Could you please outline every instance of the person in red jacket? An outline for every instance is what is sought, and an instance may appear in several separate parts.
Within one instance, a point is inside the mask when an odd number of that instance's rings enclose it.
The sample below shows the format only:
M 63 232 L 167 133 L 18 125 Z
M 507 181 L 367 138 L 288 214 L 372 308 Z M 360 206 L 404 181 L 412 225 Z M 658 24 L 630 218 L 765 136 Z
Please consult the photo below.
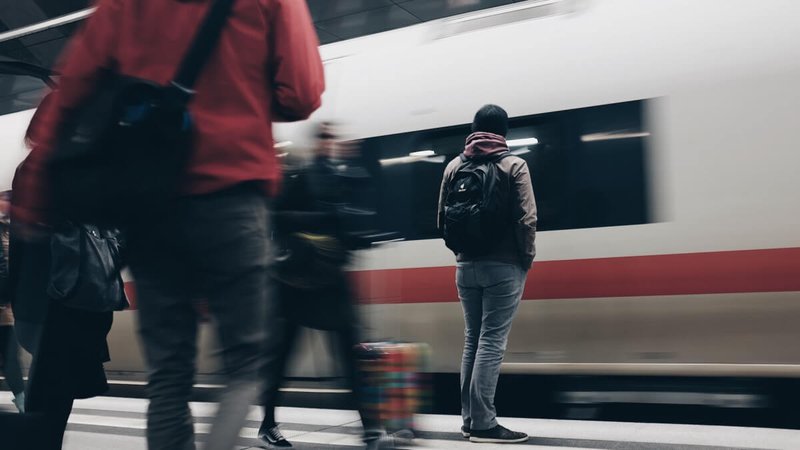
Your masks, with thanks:
M 217 329 L 228 386 L 205 448 L 232 449 L 251 403 L 258 398 L 260 366 L 269 328 L 265 321 L 274 305 L 268 297 L 268 214 L 266 197 L 276 192 L 281 172 L 273 149 L 272 122 L 304 120 L 321 105 L 324 79 L 317 39 L 306 2 L 295 0 L 236 0 L 218 44 L 198 80 L 190 107 L 195 124 L 195 147 L 182 182 L 182 194 L 167 214 L 155 221 L 129 230 L 130 266 L 136 282 L 141 340 L 149 370 L 148 449 L 186 450 L 195 448 L 191 414 L 188 405 L 195 372 L 197 321 L 194 299 L 207 298 Z M 14 219 L 32 229 L 47 224 L 50 215 L 46 163 L 61 124 L 94 90 L 106 70 L 161 83 L 169 82 L 213 0 L 98 0 L 96 10 L 70 42 L 56 69 L 61 74 L 57 90 L 39 107 L 26 136 L 31 149 L 12 212 Z

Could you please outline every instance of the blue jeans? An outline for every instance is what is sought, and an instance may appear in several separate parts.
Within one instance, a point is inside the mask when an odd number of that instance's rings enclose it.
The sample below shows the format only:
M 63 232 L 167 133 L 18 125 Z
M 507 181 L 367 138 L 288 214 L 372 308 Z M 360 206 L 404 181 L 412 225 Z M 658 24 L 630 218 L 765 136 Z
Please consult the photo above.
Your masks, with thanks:
M 488 261 L 458 262 L 456 277 L 457 286 L 465 318 L 465 340 L 461 372 L 461 392 L 462 416 L 465 425 L 477 430 L 485 430 L 497 426 L 494 399 L 501 363 L 503 359 L 513 318 L 519 305 L 524 288 L 527 272 L 519 266 L 505 263 Z

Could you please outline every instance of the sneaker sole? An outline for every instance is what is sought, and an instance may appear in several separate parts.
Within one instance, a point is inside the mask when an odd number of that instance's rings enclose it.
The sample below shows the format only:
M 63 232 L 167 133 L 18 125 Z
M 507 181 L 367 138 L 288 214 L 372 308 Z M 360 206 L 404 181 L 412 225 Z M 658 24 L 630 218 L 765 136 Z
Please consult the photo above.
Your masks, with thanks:
M 293 448 L 293 447 L 290 442 L 288 446 L 286 445 L 280 445 L 280 446 L 275 443 L 273 443 L 267 439 L 265 438 L 259 437 L 259 440 L 265 444 L 270 448 Z
M 529 437 L 527 436 L 523 438 L 513 439 L 486 438 L 472 436 L 469 438 L 470 442 L 479 443 L 520 443 L 528 441 Z
M 468 439 L 470 438 L 471 434 L 466 432 L 463 432 L 462 430 L 461 434 L 463 438 Z

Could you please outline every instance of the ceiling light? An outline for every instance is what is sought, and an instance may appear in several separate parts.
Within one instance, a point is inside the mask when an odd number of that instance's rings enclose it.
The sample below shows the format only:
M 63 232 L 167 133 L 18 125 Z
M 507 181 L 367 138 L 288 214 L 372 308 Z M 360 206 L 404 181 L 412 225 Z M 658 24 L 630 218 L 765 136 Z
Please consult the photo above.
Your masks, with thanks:
M 432 150 L 420 150 L 422 151 L 417 151 L 409 153 L 409 156 L 418 157 L 427 157 L 434 156 L 436 153 Z
M 605 132 L 603 133 L 595 133 L 583 135 L 581 137 L 581 142 L 592 142 L 612 140 L 638 138 L 648 137 L 652 134 L 648 132 Z
M 508 147 L 521 147 L 526 146 L 535 145 L 539 143 L 538 139 L 534 137 L 531 138 L 517 139 L 507 141 Z
M 283 141 L 275 144 L 274 143 L 274 148 L 278 149 L 281 148 L 287 147 L 293 144 L 293 142 L 291 141 Z

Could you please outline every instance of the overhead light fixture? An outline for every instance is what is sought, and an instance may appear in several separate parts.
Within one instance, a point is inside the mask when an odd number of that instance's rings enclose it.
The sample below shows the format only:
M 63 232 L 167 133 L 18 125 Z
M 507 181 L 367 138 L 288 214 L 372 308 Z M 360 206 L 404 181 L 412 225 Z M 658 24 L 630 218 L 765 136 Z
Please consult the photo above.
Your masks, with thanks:
M 581 142 L 592 142 L 614 140 L 623 139 L 642 138 L 651 136 L 651 133 L 647 132 L 624 132 L 619 131 L 615 132 L 611 132 L 595 133 L 583 135 L 581 137 Z
M 526 154 L 531 153 L 531 150 L 530 150 L 526 148 L 520 148 L 522 149 L 518 149 L 510 151 L 510 154 L 517 156 L 523 155 Z
M 436 155 L 435 151 L 431 150 L 422 150 L 420 151 L 416 151 L 409 153 L 409 156 L 416 157 L 428 157 Z
M 530 137 L 532 138 L 516 139 L 507 141 L 507 147 L 521 147 L 526 146 L 535 145 L 539 143 L 538 139 L 534 137 Z
M 283 141 L 275 144 L 274 143 L 274 148 L 278 149 L 281 148 L 287 147 L 292 145 L 294 143 L 291 141 Z

